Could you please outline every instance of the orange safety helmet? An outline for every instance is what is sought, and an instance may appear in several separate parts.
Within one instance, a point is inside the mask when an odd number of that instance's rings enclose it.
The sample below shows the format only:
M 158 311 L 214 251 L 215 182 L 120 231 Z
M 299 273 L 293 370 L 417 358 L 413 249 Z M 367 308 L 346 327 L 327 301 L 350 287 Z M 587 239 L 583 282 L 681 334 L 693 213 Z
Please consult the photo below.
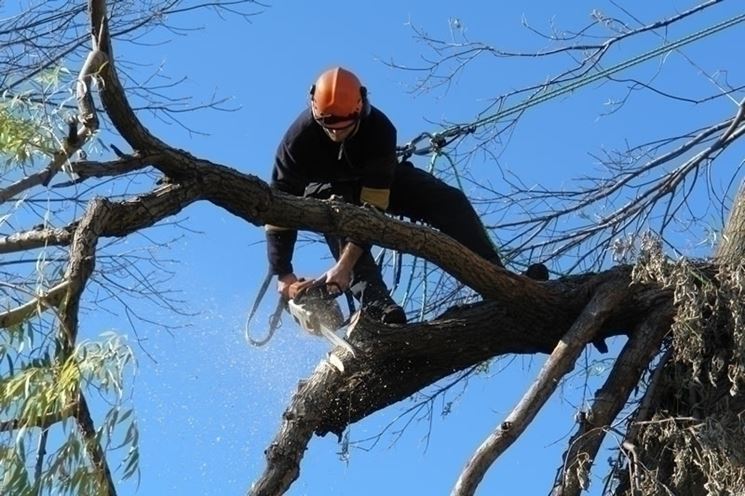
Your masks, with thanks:
M 355 121 L 369 113 L 369 104 L 367 100 L 367 91 L 355 74 L 341 67 L 335 67 L 322 73 L 310 90 L 311 106 L 314 118 L 323 126 L 330 127 L 340 122 Z

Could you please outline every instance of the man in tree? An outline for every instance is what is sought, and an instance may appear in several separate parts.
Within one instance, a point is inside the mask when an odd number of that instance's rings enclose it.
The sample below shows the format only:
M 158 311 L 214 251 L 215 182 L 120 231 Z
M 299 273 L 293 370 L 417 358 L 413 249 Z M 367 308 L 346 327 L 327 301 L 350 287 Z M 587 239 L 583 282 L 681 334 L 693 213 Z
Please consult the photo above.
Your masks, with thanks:
M 396 152 L 397 130 L 384 113 L 369 103 L 366 89 L 352 72 L 337 66 L 322 73 L 310 91 L 310 104 L 291 125 L 279 145 L 271 178 L 272 187 L 291 194 L 326 199 L 334 195 L 354 204 L 367 204 L 384 211 L 425 222 L 449 235 L 479 255 L 499 266 L 503 265 L 478 216 L 463 192 L 448 185 L 425 171 L 416 168 L 408 161 L 398 162 Z M 343 291 L 349 288 L 369 315 L 386 323 L 406 323 L 406 317 L 402 308 L 393 301 L 367 245 L 356 240 L 325 236 L 336 263 L 324 274 L 328 287 Z M 278 276 L 278 291 L 287 298 L 291 298 L 314 282 L 297 279 L 291 263 L 297 232 L 276 226 L 266 225 L 268 256 L 272 272 Z

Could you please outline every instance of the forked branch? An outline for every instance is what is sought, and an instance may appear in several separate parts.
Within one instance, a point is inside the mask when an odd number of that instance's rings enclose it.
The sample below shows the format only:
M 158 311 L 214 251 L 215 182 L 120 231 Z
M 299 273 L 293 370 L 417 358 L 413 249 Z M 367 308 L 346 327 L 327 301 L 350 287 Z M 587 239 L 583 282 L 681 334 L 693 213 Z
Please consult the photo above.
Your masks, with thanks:
M 571 438 L 562 469 L 551 496 L 579 496 L 582 490 L 587 489 L 589 472 L 602 442 L 609 427 L 626 403 L 633 390 L 638 384 L 645 369 L 656 354 L 663 339 L 670 329 L 674 312 L 672 303 L 668 302 L 652 312 L 631 334 L 629 340 L 622 351 L 604 385 L 597 393 L 590 411 L 580 416 L 580 424 L 578 430 Z
M 553 393 L 563 377 L 573 369 L 576 361 L 586 344 L 594 338 L 618 304 L 627 297 L 627 288 L 622 281 L 612 280 L 598 288 L 595 294 L 569 330 L 559 342 L 547 360 L 534 382 L 518 404 L 496 430 L 481 445 L 468 462 L 453 488 L 452 496 L 469 496 L 473 495 L 487 471 L 500 455 L 521 435 Z

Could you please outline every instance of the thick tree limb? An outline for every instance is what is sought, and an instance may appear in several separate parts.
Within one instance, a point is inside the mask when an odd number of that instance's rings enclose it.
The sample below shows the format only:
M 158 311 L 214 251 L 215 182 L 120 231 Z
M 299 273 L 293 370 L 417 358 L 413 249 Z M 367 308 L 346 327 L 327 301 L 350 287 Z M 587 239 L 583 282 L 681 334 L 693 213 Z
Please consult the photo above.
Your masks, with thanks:
M 96 246 L 104 227 L 110 223 L 112 210 L 109 202 L 103 199 L 96 199 L 91 203 L 77 226 L 70 249 L 70 261 L 64 277 L 69 285 L 62 301 L 60 316 L 59 333 L 61 346 L 56 358 L 62 363 L 72 355 L 77 338 L 80 300 L 86 285 L 95 267 Z M 100 444 L 86 400 L 82 392 L 78 392 L 77 407 L 75 414 L 79 430 L 83 438 L 87 452 L 92 464 L 100 475 L 105 485 L 107 496 L 116 496 L 116 491 L 111 472 Z
M 597 276 L 550 282 L 548 292 L 562 288 L 563 297 L 558 301 L 547 299 L 538 304 L 512 306 L 490 301 L 450 310 L 441 318 L 430 322 L 402 327 L 381 327 L 364 319 L 360 321 L 348 338 L 358 351 L 356 359 L 338 349 L 334 351 L 344 364 L 344 375 L 322 363 L 294 396 L 284 415 L 283 425 L 267 452 L 267 469 L 250 492 L 253 496 L 282 494 L 299 473 L 299 463 L 313 432 L 320 435 L 332 432 L 339 434 L 351 423 L 402 399 L 448 375 L 492 357 L 510 353 L 548 353 L 568 330 L 601 283 L 629 285 L 629 271 L 615 270 Z M 668 294 L 637 287 L 622 298 L 615 307 L 604 310 L 604 324 L 595 329 L 602 335 L 618 334 L 620 329 L 629 329 L 662 300 L 670 298 Z
M 469 496 L 473 495 L 487 471 L 500 455 L 521 435 L 556 389 L 562 378 L 574 368 L 577 359 L 586 345 L 602 327 L 614 308 L 626 297 L 627 288 L 614 279 L 598 288 L 596 293 L 548 358 L 531 387 L 501 425 L 484 442 L 476 451 L 460 475 L 451 494 L 455 496 Z
M 596 456 L 608 427 L 622 409 L 652 358 L 659 350 L 660 343 L 669 330 L 674 314 L 674 308 L 671 301 L 654 310 L 649 315 L 632 333 L 603 387 L 597 392 L 592 407 L 589 412 L 581 417 L 578 431 L 572 436 L 559 479 L 551 494 L 555 496 L 579 496 L 580 492 L 587 487 L 589 471 Z
M 116 211 L 101 228 L 101 236 L 124 236 L 178 213 L 186 206 L 197 200 L 207 200 L 256 225 L 272 224 L 292 228 L 339 235 L 344 234 L 385 247 L 395 248 L 430 260 L 484 296 L 527 302 L 535 298 L 536 293 L 542 293 L 540 284 L 495 266 L 464 247 L 451 238 L 431 228 L 393 219 L 373 209 L 364 208 L 341 202 L 325 201 L 298 197 L 271 190 L 265 182 L 254 176 L 243 174 L 232 169 L 171 150 L 166 161 L 154 165 L 170 174 L 185 177 L 177 184 L 168 184 L 148 194 L 122 202 L 109 202 L 110 207 Z M 67 244 L 69 238 L 69 226 L 64 229 L 32 231 L 0 239 L 0 253 L 40 247 L 49 244 Z M 543 292 L 543 298 L 551 296 Z
M 67 284 L 67 290 L 62 300 L 62 305 L 60 329 L 64 338 L 63 343 L 67 350 L 65 354 L 69 356 L 73 349 L 76 341 L 78 325 L 78 313 L 81 297 L 86 284 L 93 271 L 95 264 L 96 246 L 103 227 L 109 223 L 110 210 L 108 201 L 101 199 L 96 199 L 89 206 L 86 212 L 77 226 L 70 249 L 70 261 L 64 277 Z

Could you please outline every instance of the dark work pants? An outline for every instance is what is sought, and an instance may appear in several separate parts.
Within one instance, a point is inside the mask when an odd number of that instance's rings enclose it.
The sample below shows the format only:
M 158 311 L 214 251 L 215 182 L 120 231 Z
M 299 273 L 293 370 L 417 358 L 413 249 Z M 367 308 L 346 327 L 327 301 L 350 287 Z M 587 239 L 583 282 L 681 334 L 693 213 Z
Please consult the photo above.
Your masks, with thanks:
M 482 257 L 502 267 L 502 265 L 497 252 L 487 235 L 482 222 L 464 193 L 455 187 L 450 186 L 426 171 L 416 168 L 408 161 L 397 166 L 392 186 L 388 212 L 395 215 L 402 215 L 414 221 L 421 221 L 447 234 Z
M 449 185 L 425 171 L 417 168 L 407 161 L 397 166 L 392 184 L 388 213 L 404 216 L 412 220 L 426 223 L 450 236 L 482 257 L 500 266 L 502 264 L 494 247 L 488 237 L 479 217 L 463 192 Z M 363 306 L 373 301 L 392 302 L 381 274 L 369 250 L 363 254 L 355 265 L 350 290 Z M 337 195 L 352 203 L 356 202 L 359 197 L 359 184 L 355 182 L 326 184 L 312 183 L 306 189 L 305 196 L 326 199 L 333 195 Z M 333 257 L 338 260 L 344 240 L 333 236 L 325 236 Z

